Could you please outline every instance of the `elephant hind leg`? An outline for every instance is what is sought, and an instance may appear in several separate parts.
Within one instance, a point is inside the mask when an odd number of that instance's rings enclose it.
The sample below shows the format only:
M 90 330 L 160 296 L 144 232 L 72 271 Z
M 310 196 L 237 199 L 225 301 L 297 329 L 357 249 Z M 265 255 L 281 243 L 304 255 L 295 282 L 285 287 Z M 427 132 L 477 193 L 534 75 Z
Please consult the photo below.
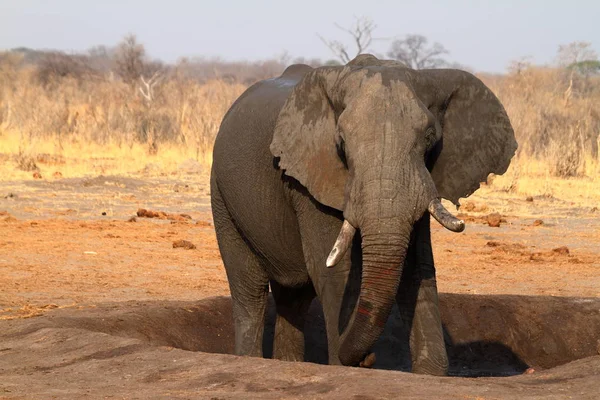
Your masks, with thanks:
M 232 300 L 235 335 L 235 355 L 241 355 L 263 357 L 262 347 L 268 295 L 268 278 L 264 266 L 264 261 L 253 251 L 240 234 L 223 202 L 216 184 L 212 180 L 211 185 L 212 196 L 211 201 L 214 223 L 220 251 L 227 274 Z
M 272 281 L 271 288 L 275 302 L 277 314 L 275 328 L 273 348 L 273 358 L 288 361 L 304 361 L 304 324 L 306 314 L 315 295 L 315 291 L 311 284 L 297 288 L 291 288 L 283 287 L 276 282 Z

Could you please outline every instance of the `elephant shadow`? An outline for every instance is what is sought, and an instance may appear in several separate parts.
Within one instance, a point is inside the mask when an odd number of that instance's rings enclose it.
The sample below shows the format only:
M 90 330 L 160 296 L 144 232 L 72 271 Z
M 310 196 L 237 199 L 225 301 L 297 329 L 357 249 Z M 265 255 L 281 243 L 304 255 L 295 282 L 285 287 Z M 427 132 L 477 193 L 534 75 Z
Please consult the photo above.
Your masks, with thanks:
M 449 376 L 476 377 L 509 376 L 523 374 L 530 366 L 522 360 L 508 347 L 502 343 L 482 340 L 465 343 L 455 343 L 448 329 L 444 323 L 444 337 L 449 359 Z M 374 368 L 410 372 L 411 366 L 409 343 L 409 331 L 403 324 L 398 308 L 395 304 L 382 335 L 372 350 L 376 355 L 377 361 Z M 324 317 L 320 303 L 316 298 L 312 304 L 305 322 L 305 361 L 321 364 L 328 364 L 327 340 Z M 263 350 L 265 357 L 271 358 L 274 331 L 275 313 L 274 306 L 270 300 L 263 341 Z

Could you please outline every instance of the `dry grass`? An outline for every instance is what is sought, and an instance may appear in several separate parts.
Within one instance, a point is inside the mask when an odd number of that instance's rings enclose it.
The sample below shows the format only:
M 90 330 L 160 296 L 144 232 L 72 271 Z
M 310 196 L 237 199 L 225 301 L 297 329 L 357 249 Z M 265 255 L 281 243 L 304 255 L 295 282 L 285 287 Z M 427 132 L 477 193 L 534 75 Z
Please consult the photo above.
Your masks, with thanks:
M 533 162 L 535 171 L 540 162 L 545 164 L 545 170 L 554 176 L 565 177 L 595 176 L 599 174 L 600 120 L 600 77 L 586 77 L 563 70 L 530 67 L 499 78 L 482 78 L 498 96 L 504 105 L 514 127 L 519 147 L 517 157 L 522 167 Z
M 152 175 L 162 174 L 176 171 L 179 165 L 186 160 L 193 159 L 206 166 L 211 165 L 213 155 L 209 152 L 196 153 L 196 149 L 177 144 L 165 143 L 161 145 L 156 153 L 148 151 L 147 145 L 143 143 L 136 143 L 126 146 L 113 143 L 100 144 L 92 142 L 79 142 L 75 141 L 63 143 L 62 147 L 58 146 L 56 138 L 39 139 L 28 142 L 24 145 L 24 140 L 21 135 L 13 132 L 5 132 L 0 138 L 0 181 L 31 179 L 36 171 L 45 179 L 55 179 L 75 177 L 105 175 L 125 175 L 142 172 Z M 23 165 L 36 167 L 24 168 Z
M 209 164 L 213 141 L 224 113 L 246 87 L 244 85 L 213 80 L 201 84 L 173 71 L 154 87 L 151 100 L 143 96 L 137 84 L 129 85 L 110 77 L 88 76 L 78 78 L 69 76 L 39 79 L 38 71 L 32 67 L 18 67 L 18 58 L 0 57 L 0 152 L 13 160 L 19 169 L 30 172 L 42 167 L 36 160 L 39 156 L 77 161 L 67 169 L 67 173 L 92 172 L 105 167 L 102 160 L 113 159 L 112 173 L 139 169 L 150 163 L 166 164 L 180 162 L 188 158 Z M 77 171 L 77 163 L 82 163 L 81 171 Z
M 556 198 L 582 206 L 597 207 L 600 203 L 600 172 L 598 163 L 593 164 L 590 160 L 588 164 L 596 167 L 588 167 L 587 173 L 591 174 L 568 178 L 552 175 L 548 162 L 524 157 L 519 157 L 514 160 L 509 169 L 504 175 L 494 177 L 493 182 L 489 189 L 502 191 L 525 198 L 530 196 L 535 197 Z
M 600 79 L 596 77 L 585 77 L 563 70 L 529 67 L 501 77 L 483 77 L 484 82 L 497 94 L 505 107 L 513 125 L 519 146 L 518 152 L 506 174 L 495 178 L 493 186 L 507 191 L 529 196 L 555 197 L 578 203 L 597 205 L 600 201 Z
M 34 67 L 18 68 L 19 60 L 14 57 L 0 58 L 0 161 L 9 161 L 2 163 L 0 179 L 6 180 L 31 178 L 36 171 L 48 179 L 58 172 L 64 177 L 99 174 L 121 174 L 139 171 L 148 166 L 155 170 L 169 171 L 185 160 L 191 158 L 205 164 L 210 164 L 212 145 L 222 117 L 232 103 L 245 89 L 244 85 L 214 80 L 201 84 L 174 71 L 154 87 L 152 100 L 145 99 L 137 85 L 129 85 L 111 78 L 88 77 L 80 79 L 70 76 L 39 79 L 38 71 Z
M 232 103 L 245 89 L 245 85 L 216 80 L 200 83 L 175 69 L 156 86 L 151 101 L 141 96 L 138 85 L 129 85 L 110 77 L 74 77 L 69 75 L 40 81 L 34 67 L 22 68 L 14 57 L 0 57 L 0 162 L 0 180 L 30 179 L 36 171 L 44 178 L 52 178 L 57 171 L 64 177 L 100 174 L 125 174 L 140 171 L 149 166 L 154 170 L 169 171 L 185 160 L 190 158 L 209 165 L 212 144 L 222 117 Z M 572 74 L 568 71 L 539 68 L 526 68 L 503 76 L 481 77 L 503 102 L 513 124 L 519 144 L 519 150 L 508 172 L 494 181 L 493 187 L 525 195 L 568 198 L 586 202 L 600 201 L 600 158 L 597 151 L 600 146 L 600 79 Z

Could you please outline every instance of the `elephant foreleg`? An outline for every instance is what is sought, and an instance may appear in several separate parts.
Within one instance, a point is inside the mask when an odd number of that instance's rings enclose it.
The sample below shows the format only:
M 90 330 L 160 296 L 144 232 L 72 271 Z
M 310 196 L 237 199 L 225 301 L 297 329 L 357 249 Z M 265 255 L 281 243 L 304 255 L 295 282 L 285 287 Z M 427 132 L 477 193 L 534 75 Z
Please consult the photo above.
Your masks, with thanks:
M 305 316 L 315 295 L 312 285 L 308 285 L 300 288 L 289 288 L 283 287 L 276 282 L 271 281 L 271 288 L 276 306 L 276 321 L 274 334 L 273 353 L 273 358 L 288 361 L 304 361 L 304 326 Z
M 439 304 L 430 234 L 430 220 L 427 212 L 415 226 L 413 241 L 410 248 L 397 296 L 397 301 L 404 324 L 410 329 L 410 343 L 412 366 L 412 371 L 416 373 L 434 375 L 448 375 L 448 359 L 444 341 L 443 331 L 439 309 Z
M 327 269 L 326 262 L 327 258 L 338 235 L 344 219 L 341 214 L 336 215 L 329 210 L 325 210 L 307 196 L 296 193 L 295 206 L 299 224 L 305 261 L 311 280 L 322 307 L 326 326 L 329 364 L 337 365 L 341 364 L 338 356 L 340 332 L 346 324 L 353 309 L 353 301 L 357 297 L 360 286 L 360 265 L 352 269 L 351 251 L 347 251 L 343 258 L 333 267 Z M 348 279 L 355 281 L 355 286 L 347 288 Z M 351 277 L 359 279 L 350 279 L 351 269 L 356 273 Z M 360 261 L 360 256 L 356 257 Z
M 344 257 L 335 267 L 325 270 L 319 275 L 315 274 L 314 280 L 317 292 L 322 305 L 326 325 L 329 365 L 342 365 L 339 357 L 340 335 L 348 321 L 351 315 L 358 294 L 360 279 L 356 279 L 360 272 L 359 267 L 352 268 L 350 257 L 351 252 L 349 251 Z M 325 256 L 321 262 L 325 263 Z

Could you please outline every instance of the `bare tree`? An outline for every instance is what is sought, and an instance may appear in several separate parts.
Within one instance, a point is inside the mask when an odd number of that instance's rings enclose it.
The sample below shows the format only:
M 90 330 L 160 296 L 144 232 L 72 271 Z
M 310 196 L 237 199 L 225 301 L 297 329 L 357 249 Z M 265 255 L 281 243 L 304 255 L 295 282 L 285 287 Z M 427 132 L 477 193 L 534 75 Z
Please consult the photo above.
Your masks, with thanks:
M 387 54 L 391 58 L 402 62 L 414 69 L 438 68 L 449 64 L 441 56 L 449 53 L 441 44 L 436 42 L 429 46 L 427 38 L 421 35 L 408 35 L 403 39 L 399 39 L 392 42 L 390 50 Z
M 354 52 L 345 44 L 336 40 L 327 40 L 317 33 L 317 35 L 321 40 L 342 63 L 346 63 L 356 56 L 367 50 L 371 44 L 373 40 L 372 34 L 376 26 L 372 19 L 362 16 L 364 17 L 355 17 L 355 23 L 349 28 L 344 28 L 336 23 L 335 26 L 351 36 L 356 48 Z
M 531 56 L 523 56 L 514 60 L 511 60 L 507 68 L 509 73 L 519 75 L 533 66 L 533 61 Z
M 574 42 L 564 45 L 560 45 L 557 54 L 557 61 L 559 66 L 564 67 L 571 70 L 571 76 L 575 71 L 587 78 L 589 76 L 600 72 L 600 63 L 597 52 L 592 48 L 592 44 L 588 42 Z
M 160 71 L 156 71 L 147 81 L 143 75 L 140 75 L 140 79 L 143 85 L 139 87 L 140 92 L 143 96 L 148 102 L 152 102 L 154 99 L 154 93 L 153 91 L 155 86 L 159 83 L 162 78 Z
M 113 54 L 114 50 L 102 45 L 98 45 L 90 48 L 87 52 L 88 57 L 90 66 L 95 69 L 103 73 L 107 73 L 114 69 L 114 63 L 115 65 Z
M 137 81 L 144 71 L 144 61 L 146 54 L 144 46 L 138 42 L 136 36 L 132 34 L 128 34 L 118 45 L 115 52 L 116 72 L 125 82 L 132 84 Z
M 598 60 L 598 55 L 592 47 L 592 44 L 588 42 L 574 42 L 564 45 L 559 45 L 557 56 L 558 65 L 566 67 L 573 64 L 586 61 L 593 61 Z
M 564 104 L 566 108 L 571 105 L 570 101 L 572 97 L 577 97 L 588 94 L 592 91 L 594 86 L 590 81 L 591 76 L 600 73 L 600 62 L 598 59 L 598 55 L 589 42 L 573 42 L 568 44 L 559 46 L 556 59 L 558 65 L 564 69 L 566 73 L 564 84 L 568 86 L 564 94 Z

